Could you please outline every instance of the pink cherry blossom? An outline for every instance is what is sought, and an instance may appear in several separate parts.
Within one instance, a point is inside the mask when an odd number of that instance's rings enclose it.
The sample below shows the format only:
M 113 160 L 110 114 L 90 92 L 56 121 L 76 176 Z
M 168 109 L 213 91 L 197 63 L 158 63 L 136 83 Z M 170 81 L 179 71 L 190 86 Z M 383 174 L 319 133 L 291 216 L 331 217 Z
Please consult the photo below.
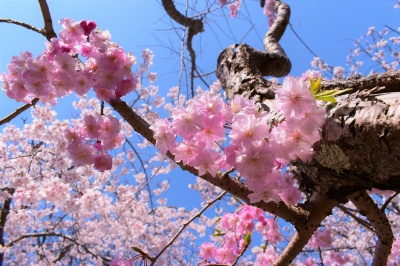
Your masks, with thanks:
M 246 144 L 250 142 L 268 138 L 269 132 L 269 128 L 265 121 L 259 118 L 257 118 L 251 114 L 245 115 L 239 115 L 235 117 L 235 120 L 232 125 L 232 129 L 230 132 L 229 136 L 234 142 L 237 145 L 244 143 Z
M 217 254 L 217 250 L 214 244 L 209 242 L 206 242 L 200 245 L 200 256 L 204 259 L 209 261 L 210 260 L 214 258 L 215 258 L 216 254 Z
M 172 125 L 174 128 L 176 132 L 176 134 L 180 135 L 186 138 L 189 138 L 194 135 L 200 130 L 201 120 L 203 119 L 200 110 L 193 108 L 190 105 L 187 109 L 177 107 L 173 112 L 172 115 L 173 120 Z
M 134 266 L 134 262 L 130 260 L 125 260 L 125 259 L 121 257 L 117 257 L 115 258 L 111 261 L 110 266 Z
M 80 26 L 83 30 L 83 32 L 85 36 L 89 36 L 92 31 L 96 28 L 96 23 L 92 21 L 90 21 L 82 20 L 79 24 Z
M 100 137 L 102 128 L 101 127 L 101 123 L 92 115 L 87 115 L 89 116 L 85 116 L 84 121 L 84 127 L 83 127 L 81 132 L 83 137 L 86 137 L 92 139 L 96 139 Z
M 63 28 L 59 34 L 60 38 L 66 43 L 70 45 L 73 45 L 78 44 L 84 40 L 85 38 L 84 31 L 80 25 L 80 22 L 75 22 L 71 19 L 66 18 L 60 20 L 59 23 Z
M 304 113 L 310 112 L 314 108 L 316 104 L 315 98 L 313 96 L 310 92 L 308 87 L 304 81 L 290 76 L 285 78 L 281 88 L 276 91 L 276 101 L 274 101 L 274 105 L 277 110 L 281 110 L 287 118 L 291 116 L 300 117 L 304 115 Z
M 236 158 L 235 166 L 241 173 L 245 177 L 253 179 L 254 178 L 259 178 L 265 176 L 272 171 L 273 165 L 272 155 L 268 145 L 264 140 L 260 140 L 245 144 L 243 142 L 235 153 L 237 157 Z
M 100 153 L 95 156 L 93 160 L 94 162 L 94 168 L 101 172 L 106 170 L 110 170 L 112 166 L 112 158 L 109 154 L 105 153 Z
M 155 124 L 150 127 L 154 132 L 154 138 L 156 139 L 156 143 L 155 145 L 161 152 L 165 154 L 168 150 L 173 150 L 176 144 L 175 143 L 175 136 L 172 131 L 172 129 L 168 120 L 166 119 L 162 119 L 164 120 L 160 120 Z
M 86 165 L 92 164 L 94 159 L 96 155 L 96 150 L 91 145 L 83 143 L 77 140 L 69 144 L 68 148 L 67 149 L 73 162 L 73 164 L 77 166 Z
M 237 15 L 239 8 L 240 10 L 241 4 L 241 0 L 235 0 L 233 3 L 228 6 L 228 7 L 230 10 L 230 14 L 232 18 L 235 18 Z
M 227 2 L 227 0 L 219 0 L 219 1 L 221 5 L 225 5 Z
M 308 244 L 308 246 L 315 248 L 316 247 L 326 248 L 331 246 L 333 240 L 331 236 L 331 231 L 329 228 L 325 227 L 324 231 L 320 230 L 316 231 L 311 239 Z

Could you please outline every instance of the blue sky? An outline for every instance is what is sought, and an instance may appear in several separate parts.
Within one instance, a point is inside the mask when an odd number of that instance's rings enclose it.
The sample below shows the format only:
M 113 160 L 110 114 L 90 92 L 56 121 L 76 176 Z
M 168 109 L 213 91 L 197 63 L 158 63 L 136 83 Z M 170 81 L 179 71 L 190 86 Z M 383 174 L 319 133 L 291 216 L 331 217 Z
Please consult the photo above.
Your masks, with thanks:
M 60 29 L 57 22 L 60 18 L 69 17 L 75 20 L 94 20 L 100 28 L 110 30 L 114 41 L 119 43 L 126 51 L 130 51 L 139 56 L 142 49 L 149 48 L 153 50 L 155 55 L 155 62 L 151 70 L 158 72 L 158 84 L 164 84 L 160 90 L 164 92 L 178 83 L 179 65 L 179 57 L 169 51 L 165 44 L 174 48 L 179 51 L 181 45 L 176 34 L 171 28 L 170 21 L 158 1 L 153 0 L 145 1 L 134 0 L 104 1 L 48 0 L 56 32 Z M 395 0 L 288 0 L 292 10 L 291 24 L 296 31 L 313 51 L 331 65 L 345 65 L 346 56 L 349 50 L 354 45 L 351 41 L 366 33 L 369 26 L 376 26 L 378 30 L 385 24 L 398 27 L 400 19 L 400 11 L 393 8 Z M 267 21 L 257 0 L 243 0 L 243 4 L 238 17 L 234 19 L 228 18 L 224 19 L 220 16 L 221 10 L 207 20 L 206 32 L 194 38 L 195 47 L 200 51 L 197 56 L 199 64 L 205 72 L 214 71 L 218 54 L 224 48 L 233 43 L 243 41 L 261 50 L 262 44 L 261 40 L 267 28 Z M 37 55 L 43 50 L 45 38 L 36 33 L 15 25 L 0 23 L 0 72 L 6 71 L 6 66 L 12 56 L 28 50 Z M 40 28 L 43 24 L 39 6 L 37 1 L 25 0 L 0 0 L 0 17 L 13 19 L 25 22 Z M 297 76 L 309 68 L 312 56 L 293 34 L 289 28 L 282 39 L 281 43 L 292 62 L 293 68 L 291 74 Z M 9 103 L 10 107 L 3 105 L 0 111 L 0 116 L 4 115 L 14 108 L 14 104 Z M 253 30 L 249 31 L 250 25 L 246 20 L 249 16 L 252 20 Z M 216 78 L 212 74 L 208 82 Z M 228 15 L 228 10 L 223 8 L 224 13 Z M 3 103 L 5 98 L 0 98 Z
M 67 17 L 77 20 L 94 20 L 100 29 L 109 29 L 113 41 L 118 43 L 128 52 L 132 51 L 134 55 L 140 56 L 141 50 L 149 47 L 155 54 L 154 64 L 150 70 L 158 73 L 157 84 L 164 95 L 169 88 L 178 84 L 180 65 L 180 58 L 164 46 L 168 45 L 179 51 L 181 44 L 171 26 L 170 21 L 158 1 L 152 0 L 85 1 L 69 0 L 48 0 L 56 32 L 60 30 L 57 20 Z M 288 0 L 292 10 L 291 23 L 296 31 L 312 50 L 332 66 L 344 66 L 349 49 L 353 48 L 353 41 L 367 32 L 368 27 L 373 26 L 380 30 L 385 24 L 396 28 L 400 26 L 400 10 L 393 8 L 395 0 Z M 195 47 L 200 51 L 197 56 L 199 64 L 204 72 L 214 71 L 219 52 L 226 47 L 237 42 L 242 41 L 262 50 L 262 38 L 267 28 L 267 21 L 257 0 L 244 0 L 239 17 L 224 19 L 221 15 L 221 9 L 209 18 L 205 33 L 196 36 L 194 40 Z M 45 37 L 16 25 L 0 23 L 0 72 L 4 72 L 12 56 L 28 50 L 36 56 L 44 50 Z M 39 6 L 36 0 L 0 0 L 0 17 L 18 20 L 41 28 L 43 23 Z M 311 67 L 310 63 L 313 57 L 289 29 L 282 39 L 281 44 L 292 61 L 292 75 L 297 76 Z M 20 105 L 0 94 L 0 119 L 12 112 Z M 172 182 L 170 193 L 181 193 L 181 189 L 187 187 L 180 174 L 176 174 L 177 179 Z M 64 116 L 72 115 L 74 111 L 70 104 L 72 99 L 66 99 L 55 110 L 63 110 Z M 185 192 L 185 204 L 198 197 Z M 170 199 L 171 204 L 183 204 L 181 199 Z M 249 31 L 250 25 L 248 21 L 249 16 L 252 20 L 253 29 Z M 208 79 L 209 84 L 216 79 L 212 74 Z M 189 177 L 190 182 L 194 182 L 194 177 Z M 29 112 L 21 116 L 27 118 Z M 226 7 L 223 12 L 228 15 Z M 189 205 L 200 206 L 196 203 Z

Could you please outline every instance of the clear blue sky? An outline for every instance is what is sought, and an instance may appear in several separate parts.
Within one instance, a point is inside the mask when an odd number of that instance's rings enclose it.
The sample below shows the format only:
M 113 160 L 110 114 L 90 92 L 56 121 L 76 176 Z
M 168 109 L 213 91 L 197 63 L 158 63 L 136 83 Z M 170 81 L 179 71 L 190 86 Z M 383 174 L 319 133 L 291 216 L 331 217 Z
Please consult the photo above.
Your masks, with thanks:
M 110 29 L 113 41 L 118 43 L 127 51 L 139 56 L 142 49 L 149 48 L 155 52 L 154 66 L 150 70 L 158 73 L 158 83 L 161 93 L 166 93 L 171 86 L 178 85 L 179 58 L 167 49 L 165 43 L 179 51 L 181 45 L 175 32 L 171 30 L 169 19 L 157 0 L 80 1 L 74 0 L 48 0 L 56 32 L 60 30 L 57 20 L 67 17 L 77 20 L 94 20 L 100 29 Z M 396 28 L 400 26 L 400 11 L 393 8 L 395 0 L 287 0 L 292 10 L 291 22 L 297 32 L 312 50 L 332 66 L 345 65 L 346 55 L 353 46 L 352 41 L 365 34 L 370 25 L 380 29 L 386 24 Z M 204 72 L 214 71 L 219 52 L 229 45 L 242 41 L 262 50 L 261 40 L 267 28 L 267 21 L 257 0 L 244 0 L 240 15 L 235 19 L 213 16 L 209 18 L 205 33 L 195 36 L 195 48 L 199 49 L 198 62 Z M 43 51 L 45 38 L 36 33 L 15 25 L 0 23 L 0 72 L 6 71 L 6 67 L 12 56 L 28 50 L 36 56 Z M 0 17 L 18 20 L 41 28 L 43 23 L 38 2 L 31 0 L 0 0 Z M 313 57 L 292 33 L 289 28 L 280 43 L 292 61 L 293 68 L 291 74 L 297 76 L 311 67 L 310 62 Z M 4 117 L 20 105 L 0 94 L 0 117 Z M 75 113 L 70 104 L 71 100 L 66 100 L 55 110 L 62 110 L 66 116 Z M 179 185 L 171 187 L 171 192 L 175 193 L 187 185 L 178 181 Z M 254 29 L 249 31 L 249 24 L 245 18 L 251 16 Z M 213 80 L 216 76 L 211 76 L 209 80 Z M 187 196 L 188 200 L 192 198 L 191 194 Z M 28 117 L 28 112 L 22 116 Z M 228 14 L 226 7 L 223 11 Z M 195 178 L 190 177 L 192 183 Z

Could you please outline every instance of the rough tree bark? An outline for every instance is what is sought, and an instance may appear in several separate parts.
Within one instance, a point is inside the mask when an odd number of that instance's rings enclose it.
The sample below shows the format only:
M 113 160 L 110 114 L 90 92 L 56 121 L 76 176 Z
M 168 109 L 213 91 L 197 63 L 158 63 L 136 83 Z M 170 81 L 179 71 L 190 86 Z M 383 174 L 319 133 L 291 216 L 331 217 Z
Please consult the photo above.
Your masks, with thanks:
M 343 81 L 330 81 L 322 83 L 322 89 L 341 88 L 353 88 L 350 94 L 338 98 L 338 103 L 325 105 L 328 118 L 323 128 L 321 141 L 314 145 L 315 155 L 311 163 L 294 162 L 296 177 L 303 192 L 318 196 L 309 200 L 304 206 L 308 214 L 305 225 L 300 223 L 293 223 L 298 232 L 274 265 L 288 265 L 302 249 L 324 218 L 328 216 L 333 207 L 350 199 L 361 212 L 365 213 L 377 232 L 378 239 L 374 257 L 374 265 L 385 265 L 393 242 L 393 233 L 384 213 L 378 211 L 376 206 L 365 191 L 374 188 L 400 192 L 400 121 L 399 94 L 392 93 L 400 91 L 400 71 L 392 73 L 388 73 Z M 270 108 L 273 120 L 279 120 L 270 104 L 274 97 L 274 90 L 278 89 L 261 76 L 283 76 L 290 72 L 290 62 L 278 43 L 289 20 L 290 10 L 286 4 L 277 0 L 274 7 L 277 14 L 275 23 L 269 30 L 264 39 L 265 52 L 258 51 L 245 44 L 233 45 L 222 51 L 218 59 L 217 73 L 229 101 L 238 93 L 251 98 Z M 313 209 L 306 206 L 315 206 L 324 202 L 323 216 L 313 214 Z M 380 217 L 377 223 L 375 217 Z
M 370 220 L 378 236 L 377 246 L 374 257 L 374 265 L 385 264 L 393 241 L 393 235 L 384 213 L 379 211 L 364 190 L 374 188 L 400 191 L 400 140 L 399 127 L 400 113 L 397 102 L 389 97 L 383 97 L 376 94 L 400 91 L 400 72 L 396 72 L 345 81 L 331 81 L 322 83 L 322 88 L 338 87 L 343 88 L 353 88 L 352 94 L 341 96 L 337 105 L 325 105 L 328 115 L 328 119 L 322 130 L 323 139 L 314 145 L 316 155 L 310 163 L 294 162 L 296 169 L 296 176 L 302 190 L 310 195 L 309 200 L 304 205 L 292 206 L 282 203 L 266 203 L 260 202 L 253 205 L 278 216 L 290 222 L 295 226 L 297 233 L 275 263 L 275 265 L 288 265 L 301 251 L 325 217 L 329 215 L 334 207 L 350 199 Z M 277 13 L 275 22 L 265 36 L 264 41 L 265 52 L 259 51 L 246 44 L 234 44 L 222 51 L 218 59 L 217 75 L 220 80 L 229 100 L 238 94 L 254 99 L 268 107 L 274 98 L 274 91 L 279 88 L 262 78 L 265 76 L 284 76 L 290 72 L 291 64 L 279 43 L 289 21 L 290 13 L 289 5 L 277 0 L 274 7 Z M 208 174 L 200 176 L 205 180 L 227 191 L 248 203 L 250 191 L 246 185 L 226 174 L 221 173 L 214 177 Z M 122 100 L 114 100 L 109 104 L 130 123 L 134 129 L 152 143 L 156 143 L 147 123 L 136 114 Z M 173 19 L 184 26 L 189 23 L 190 19 L 177 12 L 171 1 L 163 1 L 164 8 Z M 180 163 L 181 168 L 198 176 L 197 169 Z M 169 159 L 174 159 L 173 154 L 167 153 Z M 271 120 L 280 119 L 272 115 Z
M 316 153 L 311 163 L 293 162 L 301 190 L 309 195 L 309 200 L 303 204 L 293 206 L 280 202 L 258 202 L 253 205 L 278 216 L 293 224 L 297 232 L 274 265 L 288 265 L 303 248 L 325 217 L 329 215 L 334 207 L 349 200 L 369 219 L 378 237 L 374 258 L 374 265 L 385 265 L 393 240 L 393 234 L 384 212 L 379 209 L 365 191 L 372 188 L 387 189 L 400 192 L 400 121 L 399 94 L 394 94 L 400 91 L 400 71 L 388 73 L 343 81 L 328 81 L 322 83 L 322 89 L 338 88 L 353 88 L 352 93 L 338 98 L 338 104 L 323 106 L 327 109 L 328 118 L 322 130 L 322 139 L 314 145 Z M 222 51 L 218 59 L 217 74 L 230 101 L 237 93 L 269 106 L 274 97 L 274 91 L 279 87 L 265 80 L 262 76 L 285 76 L 290 72 L 291 64 L 279 42 L 289 21 L 290 13 L 289 5 L 276 0 L 275 9 L 277 13 L 276 20 L 264 38 L 265 52 L 259 51 L 246 44 L 235 44 Z M 203 30 L 202 20 L 189 18 L 179 13 L 171 0 L 163 0 L 162 3 L 168 15 L 178 23 L 189 28 L 187 44 L 192 61 L 192 78 L 195 65 L 195 57 L 192 47 L 192 38 Z M 111 106 L 140 134 L 150 142 L 156 144 L 149 124 L 140 117 L 123 100 L 117 99 L 110 102 Z M 200 177 L 248 203 L 250 202 L 248 196 L 251 192 L 245 184 L 225 173 L 219 173 L 216 177 L 206 174 Z M 49 11 L 45 0 L 39 0 L 42 11 L 45 26 L 43 30 L 35 29 L 49 39 L 55 36 Z M 7 214 L 7 206 L 3 206 L 1 213 L 1 223 L 3 229 Z M 195 168 L 179 163 L 180 167 L 198 176 L 198 172 Z M 271 120 L 278 119 L 271 108 Z M 166 153 L 171 160 L 175 159 L 171 153 Z

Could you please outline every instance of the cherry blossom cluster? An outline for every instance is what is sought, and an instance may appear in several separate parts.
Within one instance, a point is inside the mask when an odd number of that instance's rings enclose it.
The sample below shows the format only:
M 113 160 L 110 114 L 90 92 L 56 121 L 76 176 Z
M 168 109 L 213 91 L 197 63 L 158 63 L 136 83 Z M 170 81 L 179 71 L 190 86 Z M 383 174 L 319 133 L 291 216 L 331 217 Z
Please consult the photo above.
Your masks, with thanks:
M 92 86 L 99 99 L 107 101 L 123 96 L 135 89 L 138 81 L 130 69 L 135 62 L 135 57 L 126 54 L 120 46 L 110 41 L 111 36 L 108 31 L 95 30 L 96 24 L 91 21 L 85 21 L 75 22 L 68 18 L 60 20 L 60 24 L 63 28 L 60 33 L 60 38 L 52 38 L 50 42 L 46 42 L 46 50 L 35 59 L 30 52 L 22 53 L 20 57 L 13 57 L 11 62 L 8 66 L 9 74 L 2 74 L 3 88 L 10 98 L 29 103 L 34 98 L 39 98 L 43 102 L 50 102 L 54 104 L 56 99 L 72 92 L 82 95 L 86 94 Z M 79 54 L 87 60 L 83 63 L 77 58 Z
M 232 264 L 241 253 L 247 248 L 251 241 L 250 236 L 255 230 L 262 235 L 263 242 L 267 241 L 272 244 L 276 244 L 281 240 L 282 236 L 279 230 L 279 226 L 276 220 L 272 218 L 266 218 L 264 212 L 260 209 L 249 205 L 245 205 L 236 213 L 225 213 L 218 222 L 214 239 L 220 243 L 218 247 L 215 243 L 207 242 L 203 243 L 200 247 L 200 254 L 203 259 L 208 262 L 215 262 L 221 264 Z M 271 265 L 277 257 L 277 253 L 270 249 L 258 258 L 255 265 Z
M 67 128 L 65 132 L 66 137 L 69 143 L 67 149 L 74 165 L 78 166 L 94 164 L 95 169 L 102 171 L 111 169 L 112 165 L 112 157 L 104 151 L 120 147 L 124 140 L 124 136 L 121 131 L 121 127 L 118 119 L 110 115 L 106 115 L 94 117 L 93 115 L 88 115 L 84 117 L 84 123 L 82 127 Z
M 369 70 L 371 74 L 383 72 L 387 72 L 396 71 L 400 64 L 400 37 L 398 33 L 400 28 L 393 28 L 389 26 L 385 26 L 383 29 L 378 31 L 375 27 L 369 27 L 366 34 L 363 35 L 354 42 L 354 47 L 347 56 L 346 63 L 348 67 L 348 71 L 345 71 L 343 67 L 337 66 L 335 67 L 331 66 L 318 57 L 314 57 L 311 63 L 311 66 L 321 71 L 326 77 L 329 72 L 331 74 L 333 79 L 343 79 L 347 76 L 354 76 Z M 374 64 L 365 65 L 365 58 L 369 58 Z M 395 8 L 399 8 L 398 4 L 393 7 Z
M 264 8 L 264 13 L 267 17 L 268 19 L 268 23 L 269 27 L 272 25 L 275 20 L 275 12 L 274 5 L 276 0 L 267 0 L 263 8 Z M 236 17 L 240 9 L 242 0 L 233 0 L 228 6 L 228 7 L 230 11 L 230 15 L 233 19 L 234 18 Z M 229 2 L 226 0 L 219 0 L 220 5 L 225 5 Z
M 350 50 L 350 53 L 347 57 L 347 65 L 350 65 L 350 75 L 359 74 L 361 66 L 363 66 L 363 61 L 357 59 L 361 56 L 365 57 L 366 56 L 370 58 L 370 59 L 377 64 L 370 66 L 371 65 L 366 66 L 370 69 L 370 74 L 376 73 L 380 71 L 388 72 L 397 70 L 400 63 L 400 54 L 399 50 L 400 46 L 400 37 L 398 34 L 398 30 L 387 26 L 382 30 L 378 31 L 375 27 L 370 27 L 365 35 L 362 36 L 354 42 L 354 48 Z
M 276 1 L 277 0 L 266 0 L 266 2 L 264 6 L 264 14 L 267 16 L 268 20 L 268 24 L 270 28 L 271 26 L 275 20 L 275 12 L 274 5 Z
M 235 0 L 230 3 L 228 7 L 229 8 L 231 17 L 234 18 L 236 17 L 241 6 L 241 0 Z M 221 5 L 225 5 L 227 4 L 227 0 L 219 0 L 219 2 Z
M 301 194 L 296 188 L 291 174 L 284 171 L 283 166 L 289 164 L 291 160 L 299 160 L 307 161 L 311 159 L 314 153 L 312 145 L 320 139 L 320 129 L 325 120 L 325 111 L 317 108 L 316 100 L 310 92 L 307 84 L 302 78 L 286 77 L 281 87 L 276 93 L 274 107 L 281 112 L 283 117 L 282 121 L 272 128 L 268 127 L 267 120 L 268 112 L 262 110 L 259 105 L 237 94 L 228 107 L 220 95 L 206 92 L 189 101 L 185 107 L 177 107 L 172 114 L 172 121 L 165 119 L 160 120 L 152 126 L 157 147 L 164 155 L 168 150 L 174 155 L 177 162 L 181 161 L 185 164 L 195 167 L 201 175 L 208 173 L 214 176 L 220 171 L 234 168 L 244 177 L 249 188 L 255 192 L 250 195 L 251 202 L 281 200 L 294 204 L 300 200 Z M 223 146 L 226 139 L 230 140 L 227 146 Z
M 56 99 L 74 92 L 79 95 L 85 95 L 92 86 L 98 99 L 106 102 L 123 96 L 134 90 L 138 86 L 138 81 L 131 68 L 136 61 L 135 57 L 129 55 L 117 44 L 110 41 L 111 37 L 108 31 L 95 30 L 96 24 L 92 21 L 83 21 L 76 22 L 67 18 L 59 21 L 63 28 L 60 33 L 58 38 L 53 38 L 45 44 L 47 49 L 35 59 L 30 52 L 22 53 L 20 57 L 13 57 L 8 67 L 9 74 L 1 74 L 0 79 L 3 83 L 3 88 L 8 96 L 18 101 L 30 103 L 33 98 L 38 98 L 43 102 L 56 103 Z M 68 129 L 66 134 L 69 141 L 68 150 L 76 166 L 94 164 L 95 168 L 101 171 L 112 169 L 112 158 L 105 151 L 119 147 L 124 140 L 120 129 L 119 122 L 115 117 L 109 116 L 88 116 L 84 118 L 84 125 L 80 128 Z M 143 73 L 151 65 L 152 53 L 146 50 L 142 53 L 145 60 L 145 67 L 140 68 Z M 155 80 L 155 73 L 149 73 L 150 80 Z M 85 62 L 81 61 L 78 56 L 85 58 Z
M 4 261 L 25 265 L 41 265 L 45 256 L 50 262 L 58 260 L 56 265 L 69 264 L 71 260 L 85 259 L 89 265 L 101 265 L 107 262 L 100 258 L 110 259 L 123 255 L 131 258 L 135 254 L 131 247 L 136 246 L 152 256 L 161 250 L 185 221 L 197 214 L 198 210 L 183 210 L 183 208 L 171 208 L 160 203 L 169 187 L 167 180 L 163 180 L 156 188 L 142 190 L 146 182 L 145 171 L 125 168 L 134 158 L 133 151 L 124 152 L 119 149 L 115 150 L 112 170 L 100 172 L 91 165 L 72 168 L 67 149 L 68 145 L 64 132 L 73 125 L 78 130 L 87 131 L 84 118 L 93 116 L 97 126 L 105 127 L 107 123 L 116 123 L 112 126 L 119 127 L 115 121 L 107 121 L 112 109 L 104 107 L 104 116 L 96 116 L 95 110 L 99 110 L 101 103 L 95 98 L 88 99 L 85 95 L 73 104 L 80 115 L 76 119 L 58 120 L 56 113 L 49 104 L 36 106 L 30 109 L 33 121 L 28 121 L 20 128 L 8 123 L 0 133 L 0 199 L 3 204 L 7 199 L 12 201 L 4 228 L 4 246 L 0 247 L 0 251 L 4 254 Z M 185 258 L 190 256 L 194 248 L 181 249 L 187 239 L 193 242 L 204 234 L 204 224 L 210 223 L 207 217 L 201 217 L 201 223 L 192 222 L 189 230 L 185 230 L 172 247 L 157 262 L 163 265 L 185 264 Z M 43 241 L 39 244 L 36 237 L 26 237 L 35 232 L 44 236 Z M 129 125 L 125 122 L 120 121 L 120 127 L 128 132 Z M 71 240 L 51 235 L 55 233 L 64 235 Z M 58 255 L 66 251 L 64 258 Z M 95 135 L 88 138 L 103 138 Z M 157 202 L 157 208 L 151 207 Z M 181 259 L 177 259 L 177 253 Z M 96 249 L 91 248 L 96 245 Z

